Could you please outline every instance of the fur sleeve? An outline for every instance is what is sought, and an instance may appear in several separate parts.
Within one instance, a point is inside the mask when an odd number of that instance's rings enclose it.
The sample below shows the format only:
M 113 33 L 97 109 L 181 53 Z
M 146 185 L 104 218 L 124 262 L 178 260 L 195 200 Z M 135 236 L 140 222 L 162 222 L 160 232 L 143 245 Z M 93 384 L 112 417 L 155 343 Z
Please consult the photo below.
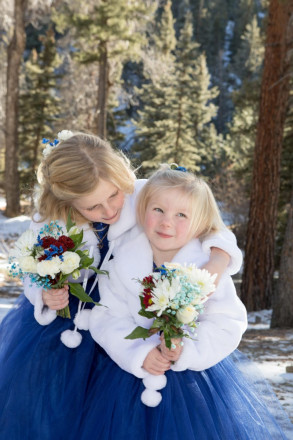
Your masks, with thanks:
M 223 250 L 231 256 L 230 261 L 228 266 L 227 271 L 229 275 L 233 275 L 237 273 L 240 269 L 242 264 L 243 256 L 241 251 L 237 245 L 237 241 L 235 236 L 229 229 L 225 228 L 217 233 L 212 234 L 204 238 L 202 242 L 202 246 L 203 252 L 209 255 L 212 247 L 216 247 Z
M 231 277 L 224 275 L 221 280 L 216 291 L 205 304 L 205 308 L 200 318 L 198 327 L 194 339 L 184 338 L 184 343 L 183 350 L 179 359 L 171 369 L 178 371 L 189 369 L 199 371 L 209 368 L 222 360 L 236 349 L 247 326 L 247 317 L 246 310 L 236 293 Z

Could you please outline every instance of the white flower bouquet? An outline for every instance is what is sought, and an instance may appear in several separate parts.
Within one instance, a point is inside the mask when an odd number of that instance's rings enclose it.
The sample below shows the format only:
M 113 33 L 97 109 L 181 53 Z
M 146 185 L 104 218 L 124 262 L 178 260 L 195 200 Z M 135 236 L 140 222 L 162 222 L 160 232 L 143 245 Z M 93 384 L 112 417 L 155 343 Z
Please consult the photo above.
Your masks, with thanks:
M 215 290 L 214 280 L 218 274 L 211 276 L 207 270 L 203 269 L 199 269 L 193 264 L 183 266 L 175 263 L 165 263 L 162 267 L 158 268 L 159 272 L 153 272 L 142 280 L 138 280 L 144 288 L 140 296 L 141 306 L 140 315 L 154 320 L 150 328 L 137 327 L 126 339 L 149 338 L 153 333 L 163 332 L 167 348 L 171 348 L 171 339 L 175 338 L 190 337 L 190 330 L 192 334 L 197 326 L 197 316 L 203 311 L 203 304 L 208 299 L 207 295 Z
M 53 221 L 43 226 L 37 235 L 33 230 L 26 230 L 15 243 L 15 247 L 10 253 L 10 275 L 22 279 L 28 275 L 32 283 L 45 289 L 58 289 L 64 286 L 66 282 L 69 285 L 71 294 L 77 297 L 83 302 L 91 302 L 99 306 L 85 291 L 83 287 L 78 283 L 69 282 L 68 279 L 71 275 L 74 280 L 80 278 L 80 269 L 90 269 L 97 273 L 107 273 L 92 266 L 93 260 L 89 255 L 89 251 L 81 249 L 83 245 L 83 231 L 76 227 L 69 214 L 67 221 L 65 232 L 57 221 Z M 63 318 L 71 318 L 70 314 L 69 305 L 56 313 Z
M 126 339 L 136 339 L 141 338 L 145 339 L 156 333 L 162 333 L 164 337 L 166 346 L 170 349 L 175 348 L 172 344 L 172 338 L 193 338 L 195 335 L 195 329 L 198 325 L 197 321 L 199 314 L 203 312 L 204 304 L 208 298 L 208 294 L 215 290 L 215 286 L 214 282 L 217 274 L 211 275 L 206 269 L 198 269 L 194 264 L 182 265 L 175 263 L 166 263 L 161 267 L 157 268 L 157 271 L 139 281 L 143 288 L 140 298 L 141 304 L 140 315 L 153 320 L 152 324 L 150 328 L 136 327 L 130 335 L 126 336 Z M 142 394 L 141 398 L 144 403 L 149 406 L 157 406 L 161 400 L 161 394 L 156 391 L 166 386 L 166 379 L 165 375 L 159 376 L 154 376 L 149 374 L 142 380 L 146 388 Z

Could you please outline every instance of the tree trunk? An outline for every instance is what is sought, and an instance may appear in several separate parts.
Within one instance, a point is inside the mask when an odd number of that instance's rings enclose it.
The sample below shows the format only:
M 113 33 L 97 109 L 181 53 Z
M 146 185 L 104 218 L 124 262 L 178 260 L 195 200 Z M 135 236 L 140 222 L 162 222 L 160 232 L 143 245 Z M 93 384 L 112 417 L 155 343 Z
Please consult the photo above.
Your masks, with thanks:
M 98 96 L 97 111 L 95 129 L 96 134 L 102 138 L 106 140 L 107 132 L 107 106 L 109 86 L 109 70 L 107 48 L 107 43 L 105 42 L 101 44 L 102 53 L 99 68 L 99 73 Z
M 293 327 L 293 303 L 292 299 L 293 287 L 293 213 L 293 191 L 292 189 L 291 203 L 289 207 L 288 218 L 284 241 L 282 248 L 280 265 L 279 278 L 276 291 L 273 302 L 273 311 L 271 325 L 272 328 L 277 327 Z
M 250 208 L 245 254 L 243 279 L 241 289 L 241 297 L 247 307 L 248 311 L 264 309 L 270 307 L 271 303 L 274 267 L 274 249 L 277 208 L 279 192 L 280 172 L 280 162 L 284 125 L 289 95 L 290 66 L 290 58 L 292 50 L 293 34 L 292 16 L 293 10 L 293 0 L 270 0 L 264 66 L 261 90 L 260 111 L 254 157 L 253 175 Z
M 18 109 L 19 87 L 19 71 L 23 53 L 25 46 L 25 13 L 27 4 L 27 0 L 15 0 L 14 9 L 14 31 L 12 39 L 8 47 L 7 87 L 6 108 L 5 139 L 6 146 L 5 155 L 5 175 L 6 207 L 6 214 L 9 218 L 20 214 L 20 200 L 18 162 Z

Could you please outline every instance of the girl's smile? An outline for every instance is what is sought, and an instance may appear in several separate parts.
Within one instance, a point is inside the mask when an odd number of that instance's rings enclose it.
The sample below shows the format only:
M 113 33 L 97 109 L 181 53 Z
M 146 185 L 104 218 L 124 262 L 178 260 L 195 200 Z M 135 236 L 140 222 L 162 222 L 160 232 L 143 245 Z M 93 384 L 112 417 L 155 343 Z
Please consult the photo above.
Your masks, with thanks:
M 154 194 L 151 198 L 147 206 L 143 226 L 152 248 L 156 264 L 160 264 L 172 260 L 175 255 L 190 239 L 191 211 L 189 198 L 185 193 L 178 189 L 173 189 L 163 190 L 159 193 Z

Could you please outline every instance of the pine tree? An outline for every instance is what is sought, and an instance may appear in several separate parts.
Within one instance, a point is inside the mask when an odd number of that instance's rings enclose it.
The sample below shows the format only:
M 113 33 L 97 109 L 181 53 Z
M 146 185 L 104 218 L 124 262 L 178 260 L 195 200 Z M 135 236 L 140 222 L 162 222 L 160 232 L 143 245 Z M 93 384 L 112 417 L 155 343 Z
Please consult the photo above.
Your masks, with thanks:
M 237 76 L 237 82 L 241 83 L 241 87 L 232 94 L 234 109 L 233 120 L 227 125 L 228 133 L 225 140 L 225 146 L 227 161 L 224 173 L 221 178 L 221 184 L 217 186 L 218 196 L 229 211 L 233 205 L 233 229 L 237 236 L 239 244 L 245 246 L 245 237 L 248 215 L 248 201 L 252 175 L 252 164 L 258 118 L 258 113 L 261 75 L 264 49 L 261 31 L 254 16 L 251 23 L 247 25 L 241 40 L 241 44 L 234 58 L 233 63 L 229 68 L 230 73 Z M 242 72 L 245 72 L 244 80 L 240 80 L 243 76 Z
M 208 157 L 208 142 L 212 137 L 207 125 L 216 114 L 216 107 L 210 102 L 217 94 L 215 88 L 209 88 L 210 78 L 207 69 L 204 55 L 199 52 L 198 44 L 193 41 L 193 31 L 191 13 L 187 14 L 184 26 L 181 32 L 175 53 L 175 59 L 167 76 L 149 84 L 143 89 L 143 97 L 147 103 L 144 109 L 140 114 L 140 120 L 137 124 L 139 136 L 144 136 L 144 143 L 140 147 L 147 144 L 149 148 L 147 152 L 149 159 L 144 159 L 146 152 L 142 158 L 142 165 L 147 170 L 155 169 L 161 162 L 172 162 L 179 163 L 194 171 L 198 171 Z M 148 96 L 152 95 L 151 106 Z
M 149 174 L 153 168 L 152 158 L 156 155 L 157 145 L 162 137 L 162 131 L 157 125 L 168 113 L 166 113 L 166 98 L 172 91 L 171 85 L 174 79 L 175 60 L 174 51 L 176 44 L 176 40 L 174 26 L 174 20 L 171 9 L 171 2 L 167 1 L 164 6 L 161 15 L 153 34 L 151 37 L 151 45 L 146 62 L 151 60 L 150 64 L 145 65 L 144 69 L 146 80 L 140 90 L 135 89 L 142 103 L 143 109 L 138 111 L 138 115 L 137 120 L 133 121 L 136 128 L 136 142 L 131 150 L 134 157 L 138 157 L 145 174 Z
M 6 146 L 5 155 L 5 176 L 6 208 L 6 215 L 10 217 L 18 215 L 20 211 L 20 197 L 19 184 L 18 161 L 19 152 L 18 149 L 18 122 L 19 108 L 18 104 L 19 92 L 19 81 L 20 67 L 25 44 L 25 15 L 27 8 L 27 0 L 14 0 L 14 20 L 15 20 L 12 38 L 8 46 L 7 52 L 8 56 L 7 71 L 6 115 L 5 128 L 5 142 Z
M 44 36 L 40 36 L 41 50 L 39 54 L 33 49 L 29 58 L 25 65 L 24 78 L 24 85 L 20 95 L 20 123 L 19 138 L 20 146 L 20 162 L 22 185 L 30 187 L 35 178 L 36 167 L 39 160 L 41 141 L 43 137 L 53 139 L 56 134 L 54 128 L 54 124 L 60 116 L 61 110 L 61 105 L 60 100 L 57 95 L 59 75 L 56 71 L 62 62 L 56 51 L 54 32 L 52 28 L 49 28 Z
M 63 32 L 71 28 L 74 32 L 76 37 L 75 46 L 77 50 L 76 57 L 83 64 L 99 63 L 98 83 L 98 94 L 93 131 L 102 137 L 106 137 L 107 133 L 106 129 L 109 100 L 109 93 L 112 86 L 120 79 L 122 66 L 128 59 L 136 57 L 144 40 L 143 27 L 146 20 L 151 11 L 148 5 L 134 0 L 101 0 L 93 3 L 79 4 L 77 8 L 70 4 L 64 6 L 63 14 L 55 13 L 55 19 L 59 30 Z M 84 7 L 87 13 L 82 12 Z
M 243 300 L 250 311 L 270 307 L 273 284 L 275 238 L 280 178 L 280 162 L 286 114 L 289 100 L 290 82 L 289 74 L 292 64 L 292 33 L 291 18 L 293 14 L 293 4 L 292 0 L 281 2 L 277 0 L 270 0 L 265 57 L 262 81 L 260 105 L 260 115 L 256 139 L 250 209 L 245 254 L 244 269 L 241 290 Z

